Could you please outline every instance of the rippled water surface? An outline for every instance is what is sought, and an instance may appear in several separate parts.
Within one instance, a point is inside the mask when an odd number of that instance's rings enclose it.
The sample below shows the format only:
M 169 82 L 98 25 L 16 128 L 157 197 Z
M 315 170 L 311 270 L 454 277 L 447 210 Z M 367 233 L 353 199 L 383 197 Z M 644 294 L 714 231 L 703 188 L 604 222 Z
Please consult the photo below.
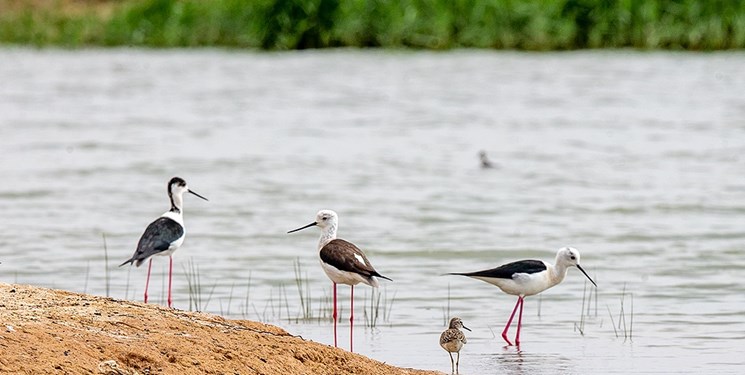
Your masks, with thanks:
M 745 173 L 745 55 L 739 53 L 698 54 L 614 52 L 543 53 L 330 51 L 261 54 L 215 50 L 101 50 L 79 51 L 0 49 L 0 262 L 0 280 L 107 295 L 102 233 L 106 233 L 111 297 L 141 300 L 146 269 L 115 267 L 130 256 L 145 226 L 169 207 L 164 185 L 176 174 L 211 201 L 185 197 L 186 242 L 175 256 L 175 307 L 190 309 L 187 267 L 198 268 L 202 308 L 233 317 L 269 321 L 317 342 L 332 343 L 328 280 L 318 264 L 316 228 L 289 235 L 285 232 L 313 221 L 317 209 L 332 208 L 340 214 L 340 236 L 363 247 L 378 270 L 395 281 L 382 283 L 380 302 L 372 300 L 368 286 L 356 287 L 355 351 L 395 365 L 449 371 L 449 358 L 437 343 L 447 315 L 459 315 L 473 331 L 461 356 L 462 374 L 545 373 L 743 373 L 745 369 Z M 574 268 L 562 284 L 526 301 L 521 350 L 504 346 L 499 334 L 516 300 L 484 282 L 440 274 L 489 268 L 512 260 L 534 258 L 553 261 L 555 250 L 569 244 L 582 251 L 582 264 L 598 283 L 597 297 L 587 301 L 584 277 Z M 340 287 L 340 346 L 348 347 L 349 287 Z M 165 258 L 156 258 L 150 295 L 157 304 L 163 301 Z M 482 171 L 476 155 L 484 149 L 499 168 Z M 304 300 L 299 298 L 294 265 L 299 264 Z M 369 327 L 375 304 L 378 308 L 375 327 Z

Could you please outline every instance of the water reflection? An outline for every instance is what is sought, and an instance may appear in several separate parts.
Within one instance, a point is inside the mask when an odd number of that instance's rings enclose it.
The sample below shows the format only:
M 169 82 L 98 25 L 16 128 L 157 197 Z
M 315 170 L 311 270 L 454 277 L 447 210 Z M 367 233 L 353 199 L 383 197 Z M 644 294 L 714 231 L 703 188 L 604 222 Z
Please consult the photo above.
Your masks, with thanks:
M 537 353 L 528 351 L 515 346 L 504 346 L 499 353 L 486 355 L 481 362 L 487 366 L 480 370 L 485 374 L 565 374 L 575 372 L 571 359 L 561 354 L 551 353 Z

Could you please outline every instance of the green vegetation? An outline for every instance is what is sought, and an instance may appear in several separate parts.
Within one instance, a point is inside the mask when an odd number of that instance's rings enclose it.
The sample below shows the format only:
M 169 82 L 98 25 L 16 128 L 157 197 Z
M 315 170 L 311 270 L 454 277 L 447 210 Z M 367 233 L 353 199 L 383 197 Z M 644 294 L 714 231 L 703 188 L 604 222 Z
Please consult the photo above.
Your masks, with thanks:
M 557 50 L 587 48 L 617 48 L 621 47 L 708 50 L 745 48 L 745 1 L 723 0 L 250 0 L 53 0 L 49 1 L 19 0 L 0 0 L 0 43 L 75 46 L 99 45 L 106 46 L 128 45 L 159 47 L 225 46 L 279 50 L 346 46 L 359 47 L 404 47 L 442 49 L 463 47 L 538 50 Z

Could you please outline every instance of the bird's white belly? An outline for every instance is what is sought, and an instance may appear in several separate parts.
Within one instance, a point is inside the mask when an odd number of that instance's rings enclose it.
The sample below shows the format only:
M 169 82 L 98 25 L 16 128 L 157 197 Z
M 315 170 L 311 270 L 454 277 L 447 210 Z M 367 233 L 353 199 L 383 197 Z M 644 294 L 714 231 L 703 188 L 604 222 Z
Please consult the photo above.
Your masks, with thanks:
M 360 283 L 364 283 L 369 285 L 368 280 L 358 274 L 350 272 L 342 271 L 332 266 L 321 261 L 321 265 L 324 271 L 329 278 L 334 282 L 338 284 L 352 285 L 356 285 Z
M 515 295 L 531 296 L 539 293 L 555 285 L 550 280 L 548 272 L 544 272 L 546 271 L 533 274 L 517 274 L 511 279 L 477 277 L 476 278 L 496 286 L 500 288 L 504 292 L 508 294 Z
M 163 256 L 170 256 L 183 244 L 185 237 L 183 234 L 180 238 L 175 241 L 171 243 L 168 249 L 162 252 L 161 252 L 154 255 Z

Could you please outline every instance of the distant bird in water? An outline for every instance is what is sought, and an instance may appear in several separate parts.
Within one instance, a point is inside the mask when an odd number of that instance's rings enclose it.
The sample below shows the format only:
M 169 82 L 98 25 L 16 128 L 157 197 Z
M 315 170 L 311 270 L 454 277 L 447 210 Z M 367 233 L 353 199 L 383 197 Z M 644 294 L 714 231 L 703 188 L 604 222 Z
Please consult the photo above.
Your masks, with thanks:
M 471 331 L 469 328 L 465 327 L 461 319 L 457 317 L 453 317 L 449 323 L 449 328 L 443 332 L 440 337 L 440 346 L 449 353 L 451 364 L 451 373 L 458 374 L 459 372 L 458 368 L 459 364 L 459 353 L 463 345 L 467 343 L 467 340 L 464 334 L 460 329 L 461 328 Z M 453 352 L 457 353 L 457 359 L 454 363 L 452 355 Z
M 481 280 L 498 287 L 505 293 L 518 296 L 518 300 L 508 321 L 502 333 L 502 337 L 509 345 L 513 345 L 506 336 L 518 307 L 520 308 L 515 344 L 519 346 L 520 342 L 520 334 L 524 297 L 538 294 L 562 282 L 565 277 L 569 267 L 576 266 L 597 288 L 596 284 L 580 265 L 580 255 L 577 249 L 569 247 L 562 247 L 557 253 L 554 265 L 540 260 L 523 260 L 510 263 L 491 269 L 468 273 L 450 273 L 450 275 L 461 275 Z
M 362 282 L 376 289 L 379 285 L 376 277 L 392 281 L 391 279 L 382 275 L 375 270 L 363 252 L 354 244 L 342 239 L 337 239 L 338 217 L 337 213 L 331 210 L 321 210 L 317 214 L 314 222 L 287 232 L 292 233 L 313 226 L 317 226 L 322 230 L 318 245 L 321 265 L 325 273 L 333 281 L 333 296 L 334 344 L 337 348 L 337 284 L 351 285 L 350 330 L 350 352 L 353 351 L 354 292 L 354 286 Z
M 483 151 L 483 150 L 479 152 L 479 156 L 481 164 L 481 168 L 486 169 L 497 168 L 497 165 L 493 163 L 489 160 L 487 155 L 485 151 Z
M 158 255 L 163 256 L 169 256 L 168 302 L 168 307 L 172 307 L 172 295 L 171 291 L 173 262 L 172 255 L 183 243 L 185 236 L 185 229 L 183 219 L 183 194 L 187 192 L 207 201 L 206 198 L 189 189 L 185 181 L 178 177 L 172 177 L 167 186 L 168 195 L 171 203 L 171 209 L 149 224 L 139 241 L 136 251 L 131 258 L 121 264 L 120 267 L 128 264 L 135 264 L 138 268 L 144 261 L 149 261 L 144 297 L 144 302 L 148 303 L 148 289 L 152 263 L 152 256 Z

